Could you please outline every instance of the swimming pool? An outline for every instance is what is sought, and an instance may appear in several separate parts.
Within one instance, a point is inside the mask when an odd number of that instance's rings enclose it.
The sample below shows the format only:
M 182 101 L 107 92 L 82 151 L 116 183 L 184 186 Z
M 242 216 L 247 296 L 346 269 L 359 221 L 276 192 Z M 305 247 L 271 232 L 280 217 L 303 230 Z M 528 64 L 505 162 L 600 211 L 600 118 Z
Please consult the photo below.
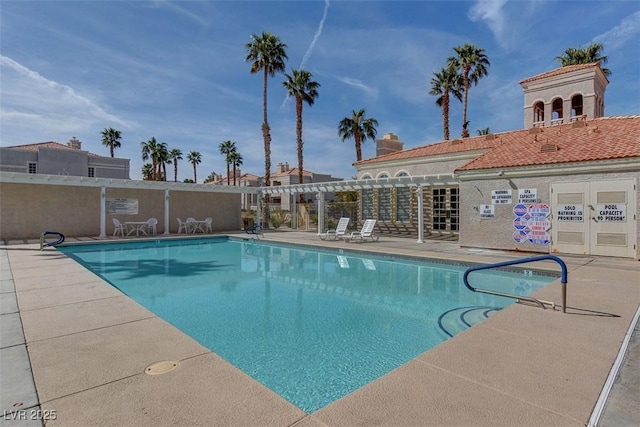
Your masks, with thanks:
M 466 289 L 461 280 L 465 266 L 397 259 L 260 242 L 208 238 L 64 246 L 59 249 L 91 270 L 133 299 L 308 413 L 315 411 L 387 373 L 513 302 L 504 298 L 474 293 Z M 473 285 L 524 296 L 552 282 L 553 277 L 494 271 L 473 273 Z

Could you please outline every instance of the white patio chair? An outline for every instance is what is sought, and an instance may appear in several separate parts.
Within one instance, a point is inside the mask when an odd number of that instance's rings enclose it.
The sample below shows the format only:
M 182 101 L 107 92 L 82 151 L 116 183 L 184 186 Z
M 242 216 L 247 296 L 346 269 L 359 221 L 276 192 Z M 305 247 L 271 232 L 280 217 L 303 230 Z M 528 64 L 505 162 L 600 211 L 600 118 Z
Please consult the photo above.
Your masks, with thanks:
M 114 227 L 114 231 L 113 235 L 114 237 L 119 234 L 120 236 L 124 237 L 125 233 L 124 223 L 123 225 L 118 219 L 114 218 L 113 219 Z
M 147 226 L 146 224 L 147 233 L 151 235 L 157 235 L 157 225 L 158 221 L 157 219 L 152 217 L 147 220 Z
M 177 234 L 181 234 L 181 232 L 184 232 L 186 235 L 188 232 L 188 226 L 186 222 L 184 222 L 179 218 L 177 218 L 178 224 L 178 230 Z
M 350 218 L 346 217 L 341 217 L 335 229 L 331 229 L 324 233 L 319 234 L 320 240 L 328 240 L 326 239 L 335 240 L 344 237 L 346 233 L 348 224 L 349 224 Z
M 195 234 L 196 231 L 198 227 L 198 224 L 194 217 L 190 217 L 186 219 L 186 232 Z
M 362 230 L 353 232 L 349 236 L 345 235 L 345 241 L 352 241 L 356 239 L 360 239 L 360 242 L 363 242 L 365 238 L 369 238 L 373 241 L 376 241 L 380 238 L 376 235 L 374 235 L 374 228 L 376 223 L 376 219 L 368 219 L 363 223 Z
M 212 221 L 213 221 L 211 217 L 207 217 L 204 221 L 204 228 L 205 232 L 210 233 L 212 233 Z

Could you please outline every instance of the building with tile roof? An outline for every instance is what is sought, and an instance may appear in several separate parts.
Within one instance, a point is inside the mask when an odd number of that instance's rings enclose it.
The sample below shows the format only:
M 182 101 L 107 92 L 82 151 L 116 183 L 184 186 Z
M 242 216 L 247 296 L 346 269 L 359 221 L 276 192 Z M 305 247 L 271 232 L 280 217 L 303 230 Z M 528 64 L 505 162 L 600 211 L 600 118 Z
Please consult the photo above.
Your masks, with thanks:
M 376 141 L 378 147 L 392 147 L 386 153 L 354 163 L 359 180 L 376 180 L 405 176 L 452 174 L 459 183 L 409 190 L 405 188 L 373 188 L 362 191 L 360 218 L 377 218 L 380 232 L 417 234 L 418 223 L 416 190 L 421 193 L 424 212 L 423 227 L 431 237 L 457 238 L 462 246 L 515 250 L 546 253 L 551 252 L 637 257 L 640 238 L 638 222 L 640 166 L 640 116 L 604 117 L 604 94 L 608 81 L 598 63 L 564 67 L 520 81 L 525 96 L 524 129 L 434 143 L 406 150 L 397 147 L 397 137 L 391 133 Z
M 64 145 L 54 141 L 4 147 L 0 147 L 0 171 L 16 172 L 38 174 L 79 176 L 103 178 L 130 179 L 130 159 L 104 157 L 81 149 L 82 142 L 74 137 Z

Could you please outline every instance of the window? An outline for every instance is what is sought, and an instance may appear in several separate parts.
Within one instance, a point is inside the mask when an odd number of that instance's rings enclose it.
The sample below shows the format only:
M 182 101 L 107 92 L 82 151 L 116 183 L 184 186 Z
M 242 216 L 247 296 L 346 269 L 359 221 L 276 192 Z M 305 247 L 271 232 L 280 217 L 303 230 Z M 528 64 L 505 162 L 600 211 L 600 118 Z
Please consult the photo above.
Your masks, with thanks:
M 88 177 L 95 177 L 95 168 L 93 167 L 89 167 L 88 170 Z
M 557 98 L 553 100 L 552 105 L 552 122 L 555 121 L 561 123 L 562 123 L 563 113 L 563 101 L 561 98 Z
M 362 189 L 362 219 L 369 219 L 373 218 L 373 189 Z
M 536 123 L 543 123 L 544 121 L 544 103 L 540 101 L 534 105 L 534 115 L 533 122 Z
M 433 230 L 446 230 L 447 209 L 446 208 L 446 191 L 445 187 L 440 189 L 433 189 Z
M 378 190 L 378 219 L 385 221 L 391 220 L 391 188 L 382 188 Z
M 573 117 L 578 116 L 582 116 L 583 114 L 583 99 L 582 95 L 575 95 L 571 100 L 571 116 Z
M 28 162 L 28 167 L 27 167 L 29 175 L 30 174 L 36 174 L 37 172 L 37 163 L 35 162 Z
M 396 191 L 396 221 L 410 221 L 410 205 L 411 191 L 409 187 L 398 187 Z
M 450 188 L 450 231 L 459 231 L 459 188 Z

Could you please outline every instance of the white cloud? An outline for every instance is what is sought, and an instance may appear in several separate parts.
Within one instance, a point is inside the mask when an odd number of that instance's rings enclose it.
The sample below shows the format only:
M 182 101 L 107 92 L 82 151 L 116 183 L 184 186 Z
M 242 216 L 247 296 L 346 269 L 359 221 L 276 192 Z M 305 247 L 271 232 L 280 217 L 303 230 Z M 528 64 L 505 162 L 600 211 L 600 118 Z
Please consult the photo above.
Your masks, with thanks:
M 621 23 L 610 30 L 593 38 L 593 42 L 600 43 L 606 46 L 606 48 L 613 50 L 621 47 L 627 42 L 636 38 L 637 42 L 637 37 L 640 33 L 640 11 L 638 11 L 633 14 L 623 19 Z
M 492 32 L 497 43 L 504 47 L 508 44 L 509 37 L 506 37 L 505 32 L 506 28 L 503 8 L 507 1 L 508 0 L 478 0 L 469 11 L 468 16 L 469 19 L 474 22 L 481 21 L 485 22 Z

